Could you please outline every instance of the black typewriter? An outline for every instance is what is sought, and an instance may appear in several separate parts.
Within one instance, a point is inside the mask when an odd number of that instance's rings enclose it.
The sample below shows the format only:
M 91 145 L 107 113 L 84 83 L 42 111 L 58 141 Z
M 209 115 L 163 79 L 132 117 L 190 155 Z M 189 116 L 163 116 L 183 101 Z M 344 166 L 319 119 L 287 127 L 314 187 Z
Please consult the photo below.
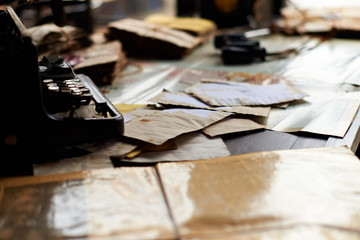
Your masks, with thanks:
M 11 7 L 7 6 L 5 10 L 0 10 L 0 77 L 1 81 L 0 94 L 1 125 L 0 135 L 1 139 L 0 152 L 0 175 L 7 174 L 7 171 L 22 166 L 29 165 L 43 157 L 43 153 L 53 151 L 60 147 L 69 146 L 80 143 L 120 137 L 124 131 L 124 122 L 122 116 L 106 97 L 102 94 L 89 77 L 81 74 L 75 74 L 71 67 L 65 60 L 58 56 L 52 56 L 38 59 L 37 50 L 24 26 Z

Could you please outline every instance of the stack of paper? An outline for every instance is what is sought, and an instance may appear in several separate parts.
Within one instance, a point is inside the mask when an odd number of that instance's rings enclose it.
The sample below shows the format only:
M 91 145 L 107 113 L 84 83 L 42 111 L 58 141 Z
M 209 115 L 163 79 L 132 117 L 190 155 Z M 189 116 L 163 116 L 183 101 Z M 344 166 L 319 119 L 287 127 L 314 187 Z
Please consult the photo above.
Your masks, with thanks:
M 207 19 L 195 17 L 177 17 L 161 14 L 155 13 L 157 14 L 152 14 L 146 17 L 144 20 L 146 22 L 162 26 L 166 26 L 172 29 L 180 30 L 186 32 L 196 36 L 201 36 L 203 37 L 208 36 L 216 30 L 216 24 L 212 21 Z
M 174 93 L 166 91 L 148 100 L 167 108 L 149 116 L 130 121 L 127 125 L 126 136 L 157 144 L 163 142 L 178 131 L 184 133 L 201 129 L 205 133 L 211 137 L 237 132 L 247 131 L 264 128 L 277 131 L 290 132 L 302 131 L 332 136 L 343 137 L 346 133 L 355 116 L 360 105 L 360 93 L 349 93 L 328 89 L 313 91 L 308 95 L 297 88 L 288 84 L 279 83 L 258 85 L 241 82 L 242 83 L 219 80 L 212 80 L 206 79 L 188 88 L 183 92 Z M 201 125 L 196 124 L 202 115 Z M 155 127 L 152 131 L 150 126 Z
M 153 162 L 181 160 L 195 160 L 208 158 L 217 154 L 224 156 L 230 154 L 225 150 L 222 154 L 223 143 L 212 149 L 200 146 L 209 146 L 206 142 L 222 141 L 217 136 L 230 133 L 263 129 L 267 126 L 254 121 L 259 117 L 261 121 L 267 118 L 272 106 L 290 102 L 304 98 L 307 94 L 283 84 L 255 85 L 244 83 L 236 83 L 217 80 L 206 80 L 189 88 L 184 92 L 174 92 L 165 91 L 150 99 L 149 103 L 157 103 L 156 107 L 150 107 L 140 108 L 124 114 L 126 122 L 124 135 L 129 138 L 136 139 L 156 145 L 160 145 L 175 137 L 177 145 L 180 141 L 182 146 L 188 153 L 184 154 L 183 150 L 178 149 L 180 154 L 174 154 L 177 150 L 169 150 L 162 152 L 150 153 L 145 150 L 137 156 L 133 155 L 131 159 L 121 161 L 136 162 Z M 195 138 L 202 142 L 197 145 L 193 143 Z M 201 136 L 200 132 L 192 133 L 200 130 L 208 136 Z M 183 147 L 187 145 L 183 139 L 187 139 L 190 147 Z
M 71 52 L 65 55 L 64 54 L 65 59 L 72 59 L 77 57 L 82 59 L 77 63 L 73 64 L 74 73 L 78 74 L 82 73 L 88 76 L 93 80 L 96 85 L 100 85 L 111 84 L 115 79 L 127 63 L 127 59 L 122 49 L 121 43 L 118 41 L 111 41 L 113 42 L 102 43 L 98 43 L 86 48 L 76 51 Z
M 282 17 L 278 23 L 279 27 L 283 29 L 286 32 L 292 34 L 317 33 L 331 33 L 336 36 L 353 38 L 354 37 L 358 37 L 360 29 L 359 27 L 360 19 L 359 17 L 360 9 L 357 5 L 350 7 L 337 7 L 298 9 L 287 7 L 282 9 L 281 12 Z
M 93 42 L 90 38 L 88 33 L 83 29 L 76 27 L 68 25 L 63 27 L 60 27 L 52 23 L 32 27 L 27 29 L 28 33 L 30 34 L 31 38 L 35 43 L 37 47 L 40 54 L 48 56 L 54 54 L 58 54 L 72 50 L 80 49 L 80 47 L 88 46 Z
M 181 58 L 192 50 L 201 43 L 201 39 L 185 32 L 169 28 L 165 26 L 161 26 L 147 22 L 130 18 L 115 21 L 108 24 L 108 31 L 107 35 L 108 39 L 113 40 L 117 39 L 123 43 L 124 49 L 129 55 L 138 54 L 151 54 L 152 57 Z

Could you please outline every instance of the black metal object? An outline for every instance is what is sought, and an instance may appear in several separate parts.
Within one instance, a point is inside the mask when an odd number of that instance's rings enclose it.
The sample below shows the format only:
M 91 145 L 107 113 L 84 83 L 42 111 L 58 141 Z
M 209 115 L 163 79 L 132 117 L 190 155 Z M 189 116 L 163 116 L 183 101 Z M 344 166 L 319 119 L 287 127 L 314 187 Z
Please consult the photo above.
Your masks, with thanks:
M 225 65 L 226 64 L 246 64 L 250 63 L 254 61 L 264 61 L 267 54 L 265 48 L 260 47 L 259 41 L 249 40 L 244 34 L 240 33 L 227 33 L 223 34 L 220 34 L 215 37 L 214 44 L 215 48 L 221 49 L 221 57 Z
M 16 14 L 20 17 L 27 17 L 24 15 L 24 11 L 31 11 L 35 13 L 35 21 L 32 25 L 40 25 L 52 22 L 59 26 L 70 25 L 76 26 L 85 30 L 90 33 L 93 32 L 94 28 L 93 17 L 91 5 L 91 0 L 41 0 L 31 1 L 31 5 L 28 0 L 17 0 L 18 4 L 14 8 Z M 9 0 L 11 2 L 15 0 Z
M 215 22 L 219 28 L 225 28 L 237 26 L 247 25 L 249 24 L 248 17 L 252 14 L 252 10 L 253 4 L 255 0 L 191 0 L 177 0 L 177 16 L 199 16 L 203 18 L 209 19 Z
M 53 148 L 91 141 L 120 137 L 124 131 L 124 122 L 122 116 L 105 96 L 101 96 L 101 118 L 87 117 L 66 117 L 62 118 L 56 117 L 47 111 L 42 86 L 42 80 L 39 71 L 37 50 L 25 28 L 11 7 L 7 7 L 6 10 L 0 10 L 0 64 L 1 68 L 0 109 L 1 115 L 0 140 L 0 175 L 11 175 L 11 171 L 16 171 L 20 168 L 24 168 L 24 172 L 28 172 L 33 161 L 37 161 L 42 153 L 49 151 Z M 97 88 L 86 75 L 76 75 L 81 81 L 86 83 L 93 90 Z M 97 91 L 96 96 L 102 93 Z
M 248 20 L 248 16 L 252 14 L 252 10 L 253 0 L 236 0 L 230 1 L 210 0 L 212 1 L 206 0 L 201 0 L 201 5 L 200 16 L 214 21 L 219 28 L 225 28 L 239 26 L 244 25 L 248 25 L 249 21 Z

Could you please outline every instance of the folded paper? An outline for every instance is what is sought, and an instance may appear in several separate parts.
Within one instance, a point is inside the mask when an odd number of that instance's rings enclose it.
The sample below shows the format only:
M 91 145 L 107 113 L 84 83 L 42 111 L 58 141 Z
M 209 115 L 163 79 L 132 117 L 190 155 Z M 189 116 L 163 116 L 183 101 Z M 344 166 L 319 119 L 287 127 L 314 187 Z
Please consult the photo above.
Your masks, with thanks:
M 230 106 L 253 105 L 270 105 L 288 102 L 304 98 L 306 94 L 294 88 L 287 85 L 281 84 L 259 85 L 254 85 L 246 83 L 218 82 L 202 82 L 185 90 L 198 98 L 212 106 Z
M 301 131 L 341 137 L 345 135 L 355 116 L 360 106 L 360 94 L 356 92 L 352 93 L 337 93 L 333 92 L 331 96 L 323 97 L 325 96 L 308 98 L 306 104 L 294 105 L 286 109 L 273 109 L 270 114 L 267 120 L 267 128 L 275 131 L 294 132 Z
M 174 138 L 184 133 L 196 131 L 201 129 L 226 117 L 232 114 L 231 113 L 199 109 L 171 108 L 173 109 L 167 109 L 142 117 L 132 119 L 125 124 L 125 131 L 124 136 L 140 140 L 154 144 L 159 145 L 165 142 L 169 139 Z
M 182 106 L 196 108 L 213 110 L 229 112 L 240 114 L 252 115 L 259 116 L 267 117 L 269 115 L 271 108 L 269 107 L 251 107 L 247 106 L 227 107 L 212 107 L 203 102 L 196 98 L 188 94 L 180 92 L 173 93 L 168 91 L 164 91 L 153 98 L 149 99 L 150 102 L 154 102 L 166 105 Z
M 125 161 L 129 163 L 133 162 L 138 163 L 165 162 L 163 161 L 184 161 L 206 159 L 210 158 L 219 157 L 229 156 L 230 152 L 221 138 L 210 138 L 206 136 L 200 132 L 193 132 L 178 136 L 174 140 L 178 149 L 174 149 L 158 152 L 142 152 L 137 156 L 131 159 L 120 159 L 120 161 Z
M 260 129 L 265 129 L 265 126 L 254 121 L 250 119 L 234 118 L 230 117 L 215 123 L 207 127 L 202 130 L 207 135 L 212 137 L 231 133 L 242 132 Z

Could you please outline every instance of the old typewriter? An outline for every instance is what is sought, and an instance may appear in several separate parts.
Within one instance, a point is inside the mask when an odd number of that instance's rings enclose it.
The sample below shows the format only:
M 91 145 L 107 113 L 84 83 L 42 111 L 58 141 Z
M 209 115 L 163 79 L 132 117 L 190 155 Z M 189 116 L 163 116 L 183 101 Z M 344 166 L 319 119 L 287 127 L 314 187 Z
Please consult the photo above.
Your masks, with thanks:
M 7 7 L 0 11 L 0 77 L 1 81 L 0 94 L 1 126 L 0 135 L 1 139 L 0 152 L 0 175 L 6 175 L 13 170 L 30 168 L 33 160 L 38 161 L 45 159 L 49 152 L 53 152 L 57 149 L 85 142 L 121 137 L 124 131 L 124 122 L 122 116 L 106 97 L 102 94 L 89 77 L 79 74 L 75 74 L 71 67 L 65 60 L 58 56 L 52 56 L 39 59 L 36 47 L 27 33 L 25 27 L 11 7 Z

